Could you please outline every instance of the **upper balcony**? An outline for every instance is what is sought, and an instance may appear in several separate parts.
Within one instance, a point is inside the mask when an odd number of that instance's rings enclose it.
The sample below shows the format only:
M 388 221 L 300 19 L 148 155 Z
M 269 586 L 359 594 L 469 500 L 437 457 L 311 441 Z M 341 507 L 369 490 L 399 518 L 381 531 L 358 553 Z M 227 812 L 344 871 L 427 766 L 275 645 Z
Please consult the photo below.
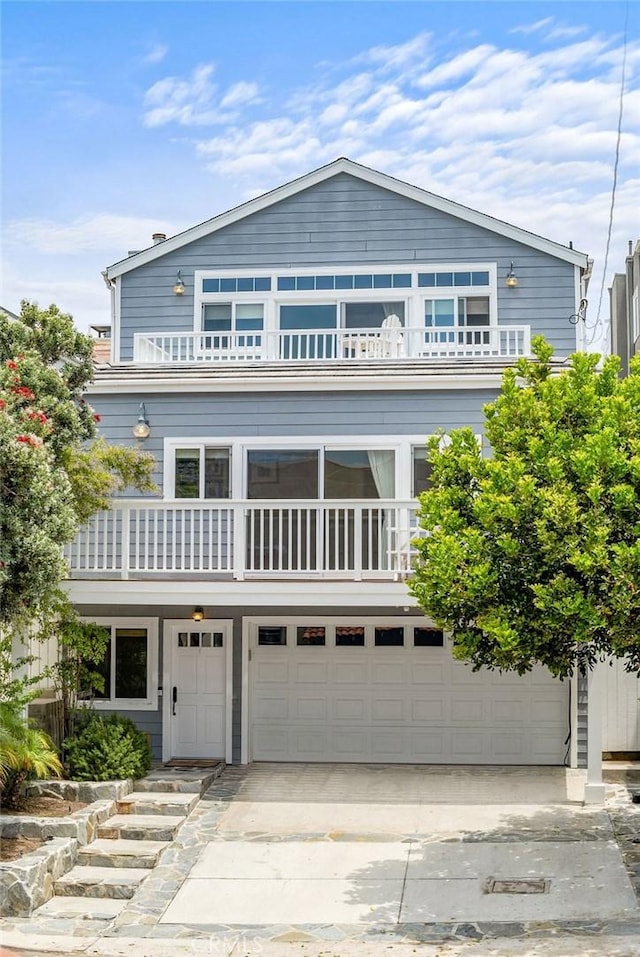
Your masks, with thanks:
M 300 500 L 292 504 L 270 501 L 227 501 L 222 504 L 210 504 L 136 499 L 116 501 L 112 510 L 96 514 L 65 550 L 71 578 L 127 579 L 132 578 L 176 580 L 184 577 L 211 580 L 275 579 L 314 580 L 378 580 L 397 581 L 410 571 L 414 550 L 413 539 L 419 534 L 415 500 L 378 500 L 369 502 Z
M 530 355 L 531 331 L 528 325 L 471 326 L 456 324 L 431 328 L 384 324 L 380 327 L 350 329 L 269 331 L 173 332 L 150 334 L 135 334 L 133 360 L 139 364 L 162 364 L 238 362 L 339 361 L 394 359 L 512 359 Z

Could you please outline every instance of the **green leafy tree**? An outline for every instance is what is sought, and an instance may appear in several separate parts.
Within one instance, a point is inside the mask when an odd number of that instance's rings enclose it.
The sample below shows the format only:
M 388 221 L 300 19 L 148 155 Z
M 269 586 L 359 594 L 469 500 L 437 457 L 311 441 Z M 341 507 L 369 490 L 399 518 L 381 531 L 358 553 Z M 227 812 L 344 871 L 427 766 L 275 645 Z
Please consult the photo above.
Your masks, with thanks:
M 433 486 L 420 496 L 419 522 L 426 535 L 417 540 L 418 553 L 410 589 L 421 607 L 452 635 L 454 656 L 472 663 L 475 669 L 486 667 L 525 673 L 539 663 L 561 678 L 586 669 L 605 656 L 625 657 L 629 670 L 640 670 L 640 360 L 633 361 L 630 376 L 620 380 L 618 357 L 608 357 L 599 368 L 599 355 L 575 353 L 561 372 L 552 360 L 553 348 L 539 336 L 533 341 L 535 360 L 522 359 L 504 373 L 501 394 L 485 408 L 486 434 L 492 452 L 484 456 L 471 429 L 462 429 L 428 442 Z
M 38 621 L 51 623 L 61 604 L 59 585 L 68 575 L 62 553 L 63 546 L 74 538 L 79 527 L 95 512 L 109 507 L 112 494 L 128 486 L 151 491 L 152 457 L 133 449 L 110 446 L 97 436 L 98 416 L 83 396 L 93 377 L 92 340 L 75 329 L 71 318 L 53 305 L 43 311 L 34 304 L 23 301 L 19 320 L 0 313 L 0 688 L 3 698 L 15 699 L 18 693 L 10 649 L 12 633 L 27 634 Z

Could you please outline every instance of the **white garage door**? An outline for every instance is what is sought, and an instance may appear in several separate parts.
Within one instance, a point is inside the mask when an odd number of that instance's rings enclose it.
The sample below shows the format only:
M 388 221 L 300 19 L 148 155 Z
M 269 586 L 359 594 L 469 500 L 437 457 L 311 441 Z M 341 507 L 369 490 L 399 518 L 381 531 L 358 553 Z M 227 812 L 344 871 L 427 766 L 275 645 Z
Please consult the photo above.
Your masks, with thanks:
M 485 764 L 563 764 L 569 717 L 569 687 L 541 669 L 523 677 L 487 672 L 473 673 L 469 667 L 454 660 L 440 633 L 424 620 L 377 620 L 349 619 L 288 622 L 266 619 L 250 624 L 250 743 L 252 760 Z

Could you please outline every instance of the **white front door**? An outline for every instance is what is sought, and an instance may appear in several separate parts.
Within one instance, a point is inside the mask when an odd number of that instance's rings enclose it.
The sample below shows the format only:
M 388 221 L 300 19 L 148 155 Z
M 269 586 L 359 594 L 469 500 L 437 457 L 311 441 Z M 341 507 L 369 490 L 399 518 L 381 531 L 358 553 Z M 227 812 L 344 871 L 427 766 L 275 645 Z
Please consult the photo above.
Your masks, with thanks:
M 226 758 L 226 715 L 228 671 L 227 665 L 231 652 L 232 627 L 230 621 L 206 620 L 201 622 L 167 622 L 168 634 L 165 639 L 165 654 L 169 651 L 171 665 L 169 686 L 164 692 L 168 696 L 171 745 L 171 756 L 181 758 Z

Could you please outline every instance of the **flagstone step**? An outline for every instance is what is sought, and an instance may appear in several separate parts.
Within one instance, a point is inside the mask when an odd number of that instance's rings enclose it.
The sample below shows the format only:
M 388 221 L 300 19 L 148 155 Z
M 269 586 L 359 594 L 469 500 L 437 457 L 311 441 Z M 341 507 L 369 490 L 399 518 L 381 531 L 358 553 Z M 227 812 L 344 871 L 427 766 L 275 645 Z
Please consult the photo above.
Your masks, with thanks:
M 220 762 L 219 766 L 203 769 L 161 768 L 151 772 L 144 779 L 136 780 L 134 784 L 136 792 L 174 792 L 203 794 L 224 769 L 224 763 Z
M 180 793 L 176 792 L 164 793 L 134 791 L 116 802 L 117 814 L 165 815 L 186 817 L 199 801 L 199 793 Z
M 144 878 L 149 875 L 149 870 L 144 868 L 118 868 L 87 866 L 77 865 L 53 883 L 55 895 L 63 896 L 126 899 L 132 898 L 137 888 Z
M 170 841 L 139 840 L 131 839 L 111 839 L 99 838 L 78 850 L 78 864 L 89 866 L 132 868 L 153 868 L 156 864 L 161 853 L 169 845 Z
M 184 816 L 168 815 L 135 814 L 131 813 L 114 815 L 98 827 L 98 838 L 113 840 L 121 839 L 147 841 L 171 841 L 179 828 L 185 821 Z
M 52 898 L 34 912 L 33 917 L 61 918 L 71 919 L 102 920 L 108 921 L 116 918 L 127 905 L 127 899 L 122 899 L 64 896 Z

